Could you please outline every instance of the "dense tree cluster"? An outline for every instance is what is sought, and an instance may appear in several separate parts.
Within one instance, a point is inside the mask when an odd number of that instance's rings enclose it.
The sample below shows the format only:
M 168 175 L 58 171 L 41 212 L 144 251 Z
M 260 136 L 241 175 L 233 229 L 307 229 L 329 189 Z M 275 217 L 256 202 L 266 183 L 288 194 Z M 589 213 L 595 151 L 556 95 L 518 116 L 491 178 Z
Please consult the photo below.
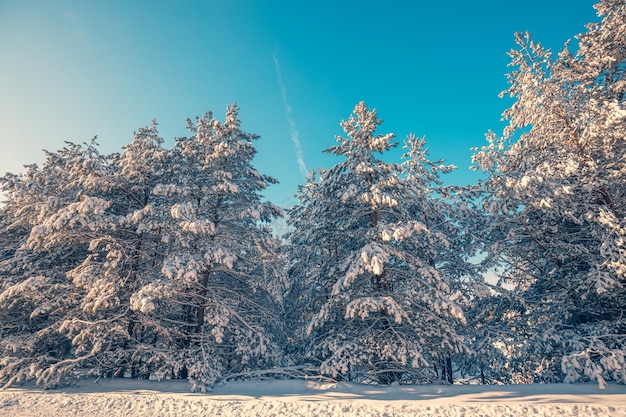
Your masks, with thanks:
M 236 105 L 228 108 L 224 124 L 213 118 L 211 112 L 187 126 L 195 135 L 177 140 L 173 149 L 164 149 L 155 125 L 140 130 L 121 154 L 100 155 L 94 145 L 69 145 L 55 153 L 49 153 L 42 167 L 30 166 L 24 176 L 6 175 L 1 182 L 7 199 L 2 208 L 3 257 L 0 266 L 2 280 L 0 297 L 2 322 L 0 376 L 6 384 L 31 379 L 48 386 L 81 376 L 94 375 L 189 379 L 194 389 L 210 387 L 222 374 L 275 365 L 281 351 L 281 320 L 284 271 L 277 256 L 275 240 L 265 225 L 282 211 L 261 198 L 260 192 L 276 180 L 258 173 L 252 166 L 256 136 L 241 132 Z
M 340 159 L 333 167 L 313 172 L 297 193 L 298 203 L 287 210 L 288 233 L 274 237 L 270 224 L 285 213 L 263 199 L 263 190 L 277 181 L 253 167 L 256 136 L 242 131 L 236 104 L 227 108 L 223 123 L 209 113 L 186 124 L 192 136 L 177 138 L 173 148 L 164 148 L 155 123 L 138 131 L 121 153 L 101 154 L 95 141 L 48 152 L 42 166 L 28 165 L 22 175 L 7 174 L 0 179 L 4 200 L 0 208 L 0 384 L 7 385 L 33 380 L 47 388 L 84 377 L 185 378 L 200 392 L 227 378 L 288 372 L 374 383 L 420 383 L 474 378 L 487 383 L 626 380 L 626 78 L 626 6 L 622 0 L 604 0 L 596 6 L 602 20 L 579 36 L 575 54 L 568 45 L 555 56 L 525 34 L 516 35 L 518 47 L 510 52 L 512 70 L 506 92 L 515 101 L 503 116 L 509 122 L 502 135 L 488 133 L 488 145 L 475 150 L 474 163 L 486 179 L 470 187 L 444 186 L 441 177 L 454 168 L 428 159 L 424 140 L 408 134 L 402 161 L 392 161 L 387 152 L 398 144 L 393 133 L 381 134 L 378 113 L 361 102 L 341 125 L 345 133 L 326 151 Z

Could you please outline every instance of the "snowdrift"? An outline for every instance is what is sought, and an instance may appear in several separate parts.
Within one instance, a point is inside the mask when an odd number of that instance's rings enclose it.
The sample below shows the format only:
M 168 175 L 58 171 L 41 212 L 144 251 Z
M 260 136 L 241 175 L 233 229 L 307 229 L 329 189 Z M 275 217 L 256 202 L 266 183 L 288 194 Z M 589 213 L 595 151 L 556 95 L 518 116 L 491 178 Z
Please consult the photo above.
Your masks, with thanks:
M 95 381 L 82 381 L 74 387 L 45 391 L 32 386 L 27 386 L 0 391 L 0 417 L 78 416 L 171 417 L 220 416 L 227 417 L 268 416 L 388 416 L 525 416 L 598 416 L 613 417 L 626 416 L 626 386 L 611 384 L 601 391 L 596 384 L 572 384 L 485 386 L 480 385 L 428 386 L 392 386 L 386 387 L 348 383 L 334 384 L 295 380 L 230 382 L 208 394 L 189 394 L 189 385 L 184 381 L 141 381 L 126 379 L 110 379 Z

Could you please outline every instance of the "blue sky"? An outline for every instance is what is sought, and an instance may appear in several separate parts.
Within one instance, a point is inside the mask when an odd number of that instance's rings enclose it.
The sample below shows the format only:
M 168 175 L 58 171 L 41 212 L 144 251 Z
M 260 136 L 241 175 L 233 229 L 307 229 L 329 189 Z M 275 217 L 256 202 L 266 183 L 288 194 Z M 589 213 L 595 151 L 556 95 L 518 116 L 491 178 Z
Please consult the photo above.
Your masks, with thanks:
M 541 43 L 557 51 L 567 39 L 583 31 L 586 23 L 598 20 L 591 0 L 460 1 L 344 0 L 306 2 L 270 0 L 158 1 L 120 0 L 0 0 L 0 172 L 21 172 L 23 164 L 42 162 L 44 149 L 57 150 L 66 141 L 83 142 L 98 134 L 102 152 L 115 152 L 132 140 L 132 132 L 156 119 L 162 136 L 170 147 L 174 137 L 187 135 L 184 118 L 201 115 L 210 108 L 222 120 L 226 104 L 238 102 L 244 130 L 261 135 L 255 167 L 281 180 L 264 194 L 275 203 L 288 206 L 303 179 L 302 170 L 331 166 L 337 159 L 322 153 L 341 134 L 340 121 L 348 117 L 355 104 L 363 99 L 384 121 L 380 133 L 395 132 L 400 142 L 410 132 L 426 137 L 431 159 L 441 158 L 460 167 L 446 178 L 448 183 L 463 184 L 474 182 L 478 175 L 469 170 L 472 147 L 482 146 L 487 129 L 501 130 L 500 115 L 510 102 L 497 96 L 506 87 L 507 51 L 514 46 L 513 32 L 527 30 Z

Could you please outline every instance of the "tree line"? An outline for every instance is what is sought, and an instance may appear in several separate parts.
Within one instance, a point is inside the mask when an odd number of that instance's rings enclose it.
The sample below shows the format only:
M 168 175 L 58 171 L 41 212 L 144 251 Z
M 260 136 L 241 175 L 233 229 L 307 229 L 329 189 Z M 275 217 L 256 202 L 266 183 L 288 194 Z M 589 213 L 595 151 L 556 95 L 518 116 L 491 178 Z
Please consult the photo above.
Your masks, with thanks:
M 338 157 L 335 166 L 313 172 L 297 192 L 298 204 L 285 210 L 263 200 L 262 191 L 278 181 L 254 169 L 256 135 L 242 131 L 236 104 L 228 107 L 223 122 L 208 113 L 186 123 L 191 135 L 177 139 L 171 148 L 164 147 L 156 123 L 141 129 L 119 153 L 101 154 L 95 140 L 47 153 L 42 165 L 26 165 L 24 174 L 6 174 L 0 181 L 5 200 L 0 208 L 0 383 L 5 386 L 32 380 L 48 388 L 85 377 L 187 378 L 193 390 L 205 391 L 221 380 L 257 375 L 311 376 L 382 384 L 448 382 L 475 379 L 485 383 L 571 382 L 584 380 L 625 382 L 626 320 L 626 136 L 626 5 L 620 0 L 604 0 L 595 6 L 602 19 L 579 36 L 576 53 L 567 44 L 556 56 L 525 34 L 517 34 L 506 91 L 514 103 L 502 114 L 508 124 L 502 133 L 488 132 L 487 145 L 475 149 L 474 168 L 482 171 L 485 179 L 466 187 L 444 185 L 443 176 L 455 168 L 428 158 L 425 139 L 410 134 L 403 140 L 404 156 L 391 162 L 387 151 L 399 145 L 393 133 L 381 133 L 377 111 L 360 102 L 341 126 L 344 132 L 326 152 Z M 272 234 L 271 221 L 284 216 L 289 227 L 284 236 Z M 483 278 L 495 274 L 497 282 Z

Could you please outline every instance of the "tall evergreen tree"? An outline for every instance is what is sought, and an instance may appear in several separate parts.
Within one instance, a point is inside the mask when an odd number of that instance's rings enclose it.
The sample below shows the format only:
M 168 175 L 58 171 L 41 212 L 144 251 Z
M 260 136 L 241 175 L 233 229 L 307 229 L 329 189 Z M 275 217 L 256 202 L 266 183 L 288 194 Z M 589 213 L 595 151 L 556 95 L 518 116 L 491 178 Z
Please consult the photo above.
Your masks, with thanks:
M 109 155 L 106 169 L 101 173 L 85 173 L 96 176 L 92 186 L 84 189 L 81 199 L 88 193 L 97 195 L 103 206 L 92 213 L 90 222 L 76 226 L 77 234 L 88 243 L 88 253 L 78 267 L 69 270 L 66 274 L 81 295 L 81 315 L 68 317 L 62 328 L 73 341 L 75 355 L 84 352 L 86 361 L 80 365 L 88 375 L 147 377 L 155 370 L 154 346 L 159 340 L 157 336 L 162 330 L 155 326 L 154 321 L 132 308 L 133 295 L 148 281 L 160 275 L 161 263 L 160 256 L 163 250 L 160 233 L 160 213 L 165 209 L 163 201 L 152 195 L 152 190 L 160 181 L 171 176 L 171 167 L 154 122 L 152 126 L 140 129 L 134 135 L 133 141 L 125 147 L 122 153 Z M 67 225 L 65 231 L 73 229 L 73 225 Z
M 510 88 L 503 93 L 515 98 L 515 103 L 503 114 L 509 123 L 502 137 L 488 136 L 489 144 L 475 155 L 475 161 L 490 175 L 484 189 L 485 208 L 492 218 L 490 233 L 493 242 L 491 251 L 506 266 L 503 276 L 514 284 L 527 305 L 524 314 L 533 324 L 531 344 L 537 355 L 535 379 L 575 381 L 583 378 L 624 380 L 624 350 L 626 346 L 626 328 L 623 321 L 626 271 L 626 229 L 624 135 L 626 123 L 624 71 L 626 67 L 626 6 L 622 1 L 604 0 L 596 6 L 603 21 L 588 26 L 588 31 L 578 36 L 579 48 L 576 54 L 571 53 L 568 44 L 556 57 L 525 34 L 517 34 L 518 48 L 510 53 L 515 70 L 509 74 Z
M 10 249 L 5 251 L 0 264 L 3 291 L 0 295 L 0 311 L 2 322 L 0 377 L 5 384 L 32 379 L 47 385 L 59 382 L 80 360 L 73 359 L 71 341 L 63 333 L 67 318 L 80 316 L 82 292 L 77 292 L 66 276 L 67 272 L 79 266 L 89 253 L 89 239 L 84 232 L 94 225 L 93 214 L 104 210 L 108 203 L 87 192 L 105 169 L 106 161 L 97 151 L 93 143 L 85 146 L 69 143 L 59 152 L 48 152 L 42 168 L 32 164 L 22 176 L 7 174 L 2 180 L 3 190 L 8 197 L 2 208 L 3 239 L 10 239 Z
M 318 177 L 312 177 L 300 192 L 300 204 L 291 210 L 291 223 L 294 229 L 289 241 L 292 257 L 291 272 L 305 322 L 305 354 L 311 360 L 319 360 L 321 373 L 341 378 L 371 379 L 380 383 L 388 383 L 401 378 L 416 380 L 429 380 L 433 378 L 431 365 L 451 354 L 463 351 L 462 339 L 455 332 L 455 320 L 464 321 L 462 310 L 450 297 L 451 291 L 442 267 L 444 262 L 440 255 L 449 243 L 441 227 L 442 215 L 436 211 L 440 203 L 431 198 L 431 190 L 425 187 L 444 168 L 428 162 L 421 153 L 419 159 L 413 159 L 407 175 L 403 175 L 403 166 L 386 162 L 376 154 L 383 154 L 396 145 L 393 134 L 377 134 L 376 130 L 381 123 L 376 113 L 361 102 L 347 121 L 341 123 L 347 137 L 337 137 L 338 145 L 329 148 L 327 152 L 346 159 L 329 169 L 320 171 Z M 409 146 L 417 155 L 420 144 L 410 137 Z M 432 176 L 422 177 L 428 169 Z
M 228 107 L 224 123 L 220 123 L 208 112 L 194 124 L 188 119 L 188 128 L 195 134 L 187 138 L 178 138 L 172 152 L 173 176 L 155 187 L 152 193 L 168 201 L 169 215 L 162 225 L 162 240 L 167 246 L 163 253 L 163 277 L 142 287 L 133 300 L 135 308 L 152 316 L 166 328 L 175 348 L 164 361 L 170 367 L 162 375 L 183 375 L 189 378 L 194 389 L 206 390 L 219 378 L 228 374 L 273 365 L 280 355 L 280 323 L 277 317 L 282 305 L 283 269 L 275 253 L 276 246 L 268 227 L 262 226 L 281 214 L 280 209 L 262 199 L 261 191 L 277 180 L 261 174 L 251 164 L 256 151 L 252 142 L 259 137 L 241 131 L 237 105 Z

